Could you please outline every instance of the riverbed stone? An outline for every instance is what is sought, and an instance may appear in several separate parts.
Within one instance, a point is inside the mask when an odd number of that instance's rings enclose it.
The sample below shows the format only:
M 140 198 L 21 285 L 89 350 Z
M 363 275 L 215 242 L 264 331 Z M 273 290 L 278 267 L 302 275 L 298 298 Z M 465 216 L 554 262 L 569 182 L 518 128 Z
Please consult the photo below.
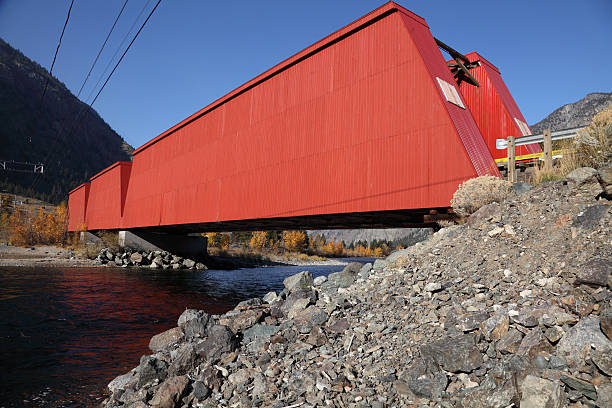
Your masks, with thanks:
M 567 402 L 564 396 L 563 391 L 559 385 L 551 381 L 531 375 L 527 375 L 523 381 L 521 388 L 522 396 L 520 403 L 520 408 L 560 408 L 565 406 Z
M 166 378 L 167 374 L 167 364 L 160 359 L 154 356 L 143 356 L 140 361 L 140 364 L 138 370 L 138 387 L 142 387 L 142 386 L 151 382 L 155 380 L 162 381 Z
M 135 386 L 138 382 L 138 366 L 129 372 L 125 374 L 118 376 L 111 381 L 107 386 L 107 387 L 111 394 L 118 393 L 127 389 Z
M 314 278 L 313 282 L 313 286 L 319 286 L 323 284 L 323 283 L 327 281 L 327 276 L 323 275 Z
M 514 328 L 511 328 L 496 344 L 495 346 L 497 350 L 504 354 L 513 354 L 517 352 L 519 348 L 522 341 L 523 336 L 521 332 Z
M 175 327 L 152 337 L 149 343 L 149 347 L 154 353 L 160 351 L 164 350 L 183 339 L 183 330 L 179 327 Z
M 464 372 L 469 373 L 480 367 L 483 363 L 483 358 L 476 345 L 474 336 L 470 334 L 465 334 L 453 337 L 447 337 L 440 340 L 423 345 L 420 350 L 423 357 L 434 361 L 445 370 L 454 373 Z
M 197 353 L 211 363 L 215 363 L 221 358 L 223 354 L 233 351 L 237 347 L 237 342 L 233 332 L 229 327 L 222 325 L 213 325 L 207 332 L 208 335 L 205 340 L 197 344 L 196 349 Z
M 189 309 L 182 313 L 178 320 L 178 325 L 183 331 L 186 338 L 189 339 L 196 337 L 205 337 L 210 320 L 210 317 L 205 311 Z
M 303 271 L 299 273 L 288 277 L 284 279 L 283 284 L 288 293 L 292 292 L 299 289 L 304 290 L 309 290 L 313 285 L 313 279 L 312 274 L 308 271 Z
M 310 332 L 314 326 L 320 326 L 324 324 L 328 319 L 328 313 L 324 310 L 316 306 L 310 306 L 294 317 L 294 324 L 300 333 L 305 334 L 310 333 Z
M 612 261 L 609 259 L 593 259 L 584 265 L 577 276 L 576 283 L 581 284 L 581 283 L 598 286 L 607 286 L 609 276 L 612 272 Z
M 565 359 L 569 364 L 578 365 L 590 357 L 593 349 L 612 352 L 612 343 L 601 331 L 599 317 L 595 316 L 591 316 L 581 320 L 567 332 L 557 345 L 557 354 Z
M 561 374 L 560 379 L 564 384 L 589 398 L 593 400 L 597 400 L 597 393 L 595 387 L 589 382 L 573 376 L 565 374 Z
M 155 408 L 173 408 L 179 401 L 188 384 L 188 378 L 185 376 L 175 376 L 177 377 L 172 377 L 160 384 L 150 402 L 150 405 Z

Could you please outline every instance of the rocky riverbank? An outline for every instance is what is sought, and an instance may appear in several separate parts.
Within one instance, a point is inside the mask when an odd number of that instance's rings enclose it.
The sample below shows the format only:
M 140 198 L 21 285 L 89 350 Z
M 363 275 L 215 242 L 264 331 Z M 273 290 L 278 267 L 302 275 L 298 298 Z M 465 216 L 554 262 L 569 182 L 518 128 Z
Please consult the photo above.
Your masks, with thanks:
M 105 402 L 105 407 L 251 407 L 403 407 L 408 406 L 475 407 L 612 407 L 612 305 L 611 278 L 612 214 L 606 186 L 612 184 L 611 176 L 588 170 L 571 173 L 566 180 L 518 190 L 504 202 L 486 205 L 469 217 L 465 224 L 444 228 L 425 241 L 372 264 L 349 264 L 343 271 L 313 280 L 307 271 L 286 279 L 284 291 L 241 303 L 233 310 L 221 316 L 210 316 L 202 311 L 186 310 L 178 319 L 177 327 L 153 337 L 150 342 L 151 355 L 142 357 L 139 366 L 109 383 L 110 396 Z

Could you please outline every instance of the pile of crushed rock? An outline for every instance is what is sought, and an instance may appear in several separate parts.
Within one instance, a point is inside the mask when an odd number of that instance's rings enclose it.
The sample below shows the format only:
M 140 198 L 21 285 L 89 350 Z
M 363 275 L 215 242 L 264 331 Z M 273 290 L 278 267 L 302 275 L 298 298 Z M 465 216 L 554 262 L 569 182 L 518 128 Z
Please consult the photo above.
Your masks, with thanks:
M 178 326 L 150 339 L 152 355 L 142 356 L 139 366 L 110 382 L 106 407 L 392 407 L 421 406 L 460 407 L 612 407 L 612 233 L 612 211 L 599 173 L 582 170 L 561 181 L 520 189 L 504 202 L 485 205 L 468 218 L 466 223 L 442 229 L 423 242 L 371 264 L 350 264 L 341 272 L 314 279 L 307 271 L 285 279 L 283 291 L 243 302 L 223 316 L 208 315 L 202 311 L 187 310 L 178 318 Z

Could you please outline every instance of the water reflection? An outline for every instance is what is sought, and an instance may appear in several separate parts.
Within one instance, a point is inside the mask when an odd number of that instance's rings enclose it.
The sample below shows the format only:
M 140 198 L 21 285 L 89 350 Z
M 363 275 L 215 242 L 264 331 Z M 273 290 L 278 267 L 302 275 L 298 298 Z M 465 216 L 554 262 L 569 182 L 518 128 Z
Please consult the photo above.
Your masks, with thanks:
M 141 355 L 148 353 L 148 342 L 151 336 L 176 325 L 176 319 L 185 308 L 203 309 L 212 314 L 222 314 L 244 299 L 262 296 L 270 290 L 280 290 L 284 278 L 305 269 L 317 276 L 340 270 L 342 266 L 293 267 L 289 266 L 222 271 L 164 271 L 144 269 L 98 268 L 64 268 L 0 267 L 0 373 L 0 407 L 27 406 L 90 406 L 99 403 L 102 390 L 111 379 L 136 365 Z

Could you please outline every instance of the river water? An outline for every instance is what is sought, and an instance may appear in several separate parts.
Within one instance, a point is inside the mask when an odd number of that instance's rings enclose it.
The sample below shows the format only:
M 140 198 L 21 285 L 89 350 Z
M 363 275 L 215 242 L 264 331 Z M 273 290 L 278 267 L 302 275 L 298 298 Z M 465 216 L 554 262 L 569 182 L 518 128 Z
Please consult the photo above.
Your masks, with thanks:
M 93 406 L 101 402 L 106 384 L 112 379 L 137 365 L 141 356 L 150 353 L 147 346 L 150 338 L 155 334 L 176 326 L 177 317 L 187 308 L 204 309 L 210 314 L 221 314 L 231 309 L 242 300 L 265 295 L 270 290 L 281 291 L 283 278 L 308 269 L 314 277 L 341 270 L 343 265 L 325 265 L 321 266 L 276 266 L 224 271 L 219 270 L 197 271 L 165 271 L 129 268 L 4 267 L 0 267 L 0 407 L 70 407 Z

